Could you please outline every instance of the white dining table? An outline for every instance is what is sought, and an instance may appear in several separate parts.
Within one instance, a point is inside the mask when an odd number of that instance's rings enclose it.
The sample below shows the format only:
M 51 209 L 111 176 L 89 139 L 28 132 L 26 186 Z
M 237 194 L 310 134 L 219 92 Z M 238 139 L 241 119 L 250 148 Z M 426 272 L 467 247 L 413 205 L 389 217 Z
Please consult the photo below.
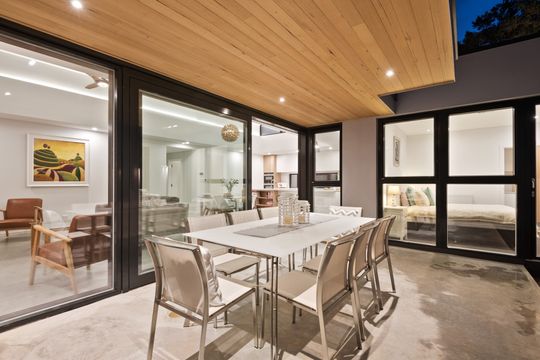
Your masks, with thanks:
M 251 229 L 265 225 L 278 224 L 278 217 L 260 220 L 183 234 L 190 238 L 221 245 L 235 249 L 253 253 L 271 259 L 271 275 L 269 280 L 271 289 L 270 303 L 271 313 L 271 359 L 278 358 L 278 282 L 279 258 L 283 258 L 328 239 L 346 232 L 354 230 L 375 220 L 375 218 L 327 215 L 329 214 L 310 213 L 311 225 L 294 228 L 293 230 L 268 237 L 238 234 L 239 231 Z

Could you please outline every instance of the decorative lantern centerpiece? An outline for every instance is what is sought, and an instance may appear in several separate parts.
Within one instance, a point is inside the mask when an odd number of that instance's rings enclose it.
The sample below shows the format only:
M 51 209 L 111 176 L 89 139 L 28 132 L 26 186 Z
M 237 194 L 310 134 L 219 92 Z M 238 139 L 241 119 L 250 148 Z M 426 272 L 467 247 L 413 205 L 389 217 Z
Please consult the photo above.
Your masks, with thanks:
M 296 194 L 283 194 L 278 197 L 279 226 L 298 226 L 298 202 Z
M 239 136 L 239 129 L 233 124 L 225 124 L 221 130 L 221 135 L 223 139 L 224 140 L 228 142 L 233 142 L 237 140 Z
M 310 221 L 310 203 L 305 200 L 301 200 L 297 202 L 298 204 L 298 223 L 301 224 L 308 224 Z

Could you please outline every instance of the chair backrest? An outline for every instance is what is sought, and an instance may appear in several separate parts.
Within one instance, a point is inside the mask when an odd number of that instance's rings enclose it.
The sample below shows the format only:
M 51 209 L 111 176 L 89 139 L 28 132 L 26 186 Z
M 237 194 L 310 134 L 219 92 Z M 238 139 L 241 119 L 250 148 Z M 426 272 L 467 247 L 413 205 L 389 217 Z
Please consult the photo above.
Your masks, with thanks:
M 235 224 L 245 223 L 246 222 L 260 220 L 259 214 L 257 210 L 255 209 L 251 209 L 253 210 L 247 210 L 241 211 L 231 212 L 226 215 L 228 215 L 230 224 L 234 225 Z
M 198 246 L 179 242 L 160 237 L 153 236 L 145 238 L 145 242 L 153 262 L 155 270 L 156 280 L 156 300 L 163 300 L 172 302 L 198 314 L 203 315 L 208 312 L 208 280 L 204 267 L 202 255 Z
M 361 207 L 336 206 L 332 205 L 329 208 L 330 214 L 335 215 L 346 216 L 350 216 L 361 217 L 363 212 L 363 208 Z
M 99 233 L 107 232 L 111 230 L 111 214 L 96 214 L 92 215 L 77 215 L 73 217 L 69 228 L 69 232 L 83 231 L 93 235 L 97 235 Z
M 228 226 L 225 214 L 221 213 L 222 214 L 217 214 L 213 215 L 196 217 L 188 217 L 187 221 L 188 221 L 189 232 L 200 231 L 219 227 Z
M 374 235 L 372 237 L 372 242 L 371 251 L 373 260 L 379 259 L 388 255 L 388 239 L 391 227 L 395 219 L 395 216 L 388 216 L 378 220 L 380 224 L 374 231 Z
M 324 309 L 326 305 L 341 294 L 345 292 L 349 289 L 348 272 L 349 265 L 348 260 L 356 232 L 336 240 L 328 242 L 323 252 L 317 276 L 317 306 L 320 310 Z
M 8 199 L 7 201 L 5 217 L 7 219 L 34 219 L 34 215 L 35 207 L 42 207 L 43 203 L 42 199 L 36 198 L 22 198 L 18 199 Z
M 375 221 L 361 227 L 355 237 L 354 244 L 351 251 L 349 275 L 349 279 L 351 280 L 355 279 L 366 270 L 369 268 L 369 253 L 368 251 L 371 237 L 373 236 L 375 229 L 379 227 L 379 222 Z
M 274 217 L 278 217 L 279 213 L 278 207 L 268 207 L 264 208 L 260 208 L 258 209 L 259 213 L 261 219 L 265 219 Z

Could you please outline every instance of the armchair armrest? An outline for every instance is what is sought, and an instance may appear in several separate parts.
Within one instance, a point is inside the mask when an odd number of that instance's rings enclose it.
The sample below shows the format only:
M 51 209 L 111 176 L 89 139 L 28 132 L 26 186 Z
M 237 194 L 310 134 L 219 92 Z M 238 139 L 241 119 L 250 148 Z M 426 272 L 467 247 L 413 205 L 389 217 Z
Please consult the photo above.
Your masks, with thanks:
M 0 209 L 1 214 L 2 212 L 3 218 L 4 219 L 5 219 L 6 211 L 5 209 Z
M 42 207 L 36 206 L 34 206 L 34 224 L 42 224 L 43 222 L 43 211 Z

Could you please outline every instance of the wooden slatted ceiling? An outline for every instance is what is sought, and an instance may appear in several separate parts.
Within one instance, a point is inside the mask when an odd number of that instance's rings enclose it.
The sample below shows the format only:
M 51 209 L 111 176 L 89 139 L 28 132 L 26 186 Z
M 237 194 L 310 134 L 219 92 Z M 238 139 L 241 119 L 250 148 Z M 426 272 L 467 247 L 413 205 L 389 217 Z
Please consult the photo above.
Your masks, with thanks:
M 302 125 L 311 126 L 370 116 L 391 114 L 390 110 L 378 96 L 454 81 L 454 67 L 449 4 L 448 0 L 202 0 L 82 0 L 85 8 L 76 11 L 67 0 L 33 0 L 29 1 L 0 1 L 0 15 L 6 18 L 137 65 Z M 397 74 L 389 79 L 384 73 L 391 68 Z M 280 96 L 287 98 L 284 104 L 278 102 Z

